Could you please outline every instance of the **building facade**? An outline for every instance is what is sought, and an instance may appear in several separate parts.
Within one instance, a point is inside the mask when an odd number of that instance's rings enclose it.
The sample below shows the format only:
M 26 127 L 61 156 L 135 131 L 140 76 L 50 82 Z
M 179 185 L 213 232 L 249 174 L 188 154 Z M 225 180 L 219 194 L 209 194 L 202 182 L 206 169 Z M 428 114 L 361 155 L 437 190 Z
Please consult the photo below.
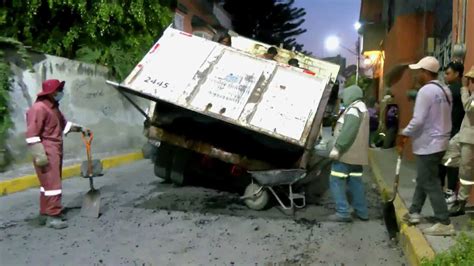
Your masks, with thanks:
M 474 65 L 474 0 L 421 0 L 417 1 L 405 0 L 361 0 L 360 21 L 362 26 L 359 32 L 363 40 L 361 53 L 367 57 L 372 56 L 376 59 L 374 63 L 375 73 L 374 78 L 378 78 L 377 97 L 379 101 L 389 92 L 394 96 L 395 102 L 399 107 L 400 112 L 399 128 L 404 128 L 412 117 L 414 103 L 407 96 L 407 90 L 416 89 L 411 71 L 402 65 L 415 62 L 425 56 L 430 55 L 437 57 L 441 65 L 446 66 L 451 60 L 463 60 L 466 71 Z M 465 47 L 466 54 L 460 58 L 455 58 L 453 52 L 458 46 Z M 414 157 L 409 147 L 405 154 L 410 160 Z M 440 75 L 441 80 L 444 75 Z M 474 194 L 470 199 L 474 199 Z
M 415 62 L 427 55 L 436 56 L 436 52 L 445 59 L 440 60 L 444 66 L 449 62 L 449 49 L 445 48 L 451 46 L 450 36 L 452 5 L 451 1 L 435 0 L 422 0 L 418 1 L 402 0 L 361 0 L 360 20 L 362 26 L 359 32 L 363 38 L 361 54 L 372 61 L 374 77 L 377 84 L 374 94 L 379 101 L 388 93 L 392 94 L 396 103 L 399 107 L 399 128 L 405 127 L 411 119 L 414 103 L 406 96 L 409 90 L 416 89 L 412 73 L 404 65 Z M 407 151 L 407 158 L 413 158 L 413 154 Z M 442 50 L 440 44 L 444 44 Z
M 212 39 L 212 38 L 218 30 L 228 30 L 232 29 L 231 17 L 223 8 L 221 3 L 211 0 L 178 0 L 174 20 L 174 27 L 178 29 L 206 39 Z

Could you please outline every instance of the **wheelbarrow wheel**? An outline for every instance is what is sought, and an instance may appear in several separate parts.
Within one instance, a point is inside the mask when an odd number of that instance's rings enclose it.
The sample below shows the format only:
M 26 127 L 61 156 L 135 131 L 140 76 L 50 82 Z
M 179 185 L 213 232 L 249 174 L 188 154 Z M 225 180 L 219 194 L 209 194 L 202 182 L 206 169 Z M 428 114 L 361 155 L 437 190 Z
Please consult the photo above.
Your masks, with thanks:
M 263 189 L 261 189 L 262 187 L 254 183 L 250 183 L 246 188 L 244 193 L 244 197 L 249 197 L 244 200 L 244 201 L 247 206 L 251 209 L 256 210 L 262 210 L 266 208 L 268 204 L 269 200 L 269 194 L 267 190 Z

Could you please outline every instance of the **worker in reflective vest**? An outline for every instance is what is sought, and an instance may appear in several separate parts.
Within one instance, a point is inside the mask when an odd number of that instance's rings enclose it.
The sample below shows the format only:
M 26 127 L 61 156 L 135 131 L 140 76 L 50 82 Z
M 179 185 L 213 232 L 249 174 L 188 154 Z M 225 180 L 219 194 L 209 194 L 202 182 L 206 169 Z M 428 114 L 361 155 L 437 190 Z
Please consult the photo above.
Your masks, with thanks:
M 332 165 L 330 180 L 330 190 L 336 204 L 336 213 L 330 216 L 328 220 L 339 222 L 352 222 L 350 207 L 346 197 L 346 186 L 352 195 L 352 204 L 357 218 L 365 221 L 369 219 L 364 184 L 362 180 L 363 172 L 363 165 L 368 165 L 369 133 L 369 115 L 368 110 L 362 99 L 363 93 L 360 87 L 354 85 L 344 89 L 343 94 L 343 104 L 347 107 L 338 120 L 334 130 L 335 142 L 334 147 L 330 153 L 329 157 L 335 160 Z
M 474 80 L 474 65 L 469 72 L 465 74 L 465 77 L 463 81 L 463 86 L 461 89 L 461 98 L 465 113 L 458 136 L 459 140 L 460 154 L 459 172 L 460 186 L 456 202 L 452 206 L 449 211 L 452 216 L 460 215 L 464 214 L 465 206 L 471 190 L 474 184 L 474 86 L 473 88 Z
M 84 132 L 89 130 L 81 126 L 66 121 L 63 115 L 59 109 L 59 102 L 64 94 L 63 90 L 65 82 L 53 79 L 42 82 L 42 90 L 37 96 L 37 100 L 26 113 L 26 120 L 27 126 L 26 137 L 26 141 L 33 158 L 33 162 L 40 184 L 40 215 L 45 218 L 45 222 L 46 226 L 57 229 L 67 228 L 67 223 L 62 218 L 61 212 L 62 208 L 61 202 L 62 188 L 61 182 L 62 174 L 63 144 L 63 135 L 73 132 Z

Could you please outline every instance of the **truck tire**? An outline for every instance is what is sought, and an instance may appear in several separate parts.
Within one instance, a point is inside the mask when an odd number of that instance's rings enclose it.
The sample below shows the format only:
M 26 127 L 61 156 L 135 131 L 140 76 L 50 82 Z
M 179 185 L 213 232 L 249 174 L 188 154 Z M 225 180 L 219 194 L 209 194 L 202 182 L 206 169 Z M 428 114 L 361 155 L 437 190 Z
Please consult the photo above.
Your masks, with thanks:
M 160 143 L 162 144 L 158 147 L 156 152 L 154 156 L 155 157 L 154 170 L 155 175 L 160 178 L 166 181 L 170 181 L 171 179 L 171 172 L 172 166 L 173 152 L 174 148 L 168 144 L 164 143 Z
M 244 201 L 248 208 L 255 210 L 261 210 L 265 209 L 268 205 L 269 199 L 269 194 L 267 190 L 263 189 L 256 195 L 254 197 L 245 199 Z M 244 197 L 252 195 L 256 192 L 262 187 L 254 183 L 250 183 L 246 188 L 245 190 Z
M 145 159 L 152 159 L 153 156 L 156 151 L 156 147 L 150 143 L 148 142 L 142 146 L 142 152 Z
M 182 186 L 186 184 L 186 178 L 185 172 L 192 157 L 192 152 L 189 151 L 182 148 L 180 148 L 176 147 L 173 153 L 172 160 L 172 164 L 170 174 L 170 179 L 172 183 L 178 186 Z

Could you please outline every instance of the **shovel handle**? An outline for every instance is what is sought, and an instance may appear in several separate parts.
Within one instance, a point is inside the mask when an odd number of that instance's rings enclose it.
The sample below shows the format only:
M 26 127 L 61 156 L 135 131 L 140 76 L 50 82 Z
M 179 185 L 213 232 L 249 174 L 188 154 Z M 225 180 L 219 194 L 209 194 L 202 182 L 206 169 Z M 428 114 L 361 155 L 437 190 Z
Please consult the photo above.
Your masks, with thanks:
M 393 186 L 393 195 L 391 200 L 389 201 L 393 201 L 395 199 L 396 195 L 398 192 L 399 183 L 400 179 L 400 171 L 401 167 L 403 150 L 406 142 L 406 140 L 405 139 L 402 143 L 400 153 L 398 154 L 397 161 L 396 165 L 395 178 Z
M 82 132 L 82 139 L 86 147 L 86 152 L 88 164 L 88 176 L 91 177 L 92 175 L 92 163 L 91 146 L 93 139 L 93 133 L 91 132 L 85 133 L 87 132 Z

